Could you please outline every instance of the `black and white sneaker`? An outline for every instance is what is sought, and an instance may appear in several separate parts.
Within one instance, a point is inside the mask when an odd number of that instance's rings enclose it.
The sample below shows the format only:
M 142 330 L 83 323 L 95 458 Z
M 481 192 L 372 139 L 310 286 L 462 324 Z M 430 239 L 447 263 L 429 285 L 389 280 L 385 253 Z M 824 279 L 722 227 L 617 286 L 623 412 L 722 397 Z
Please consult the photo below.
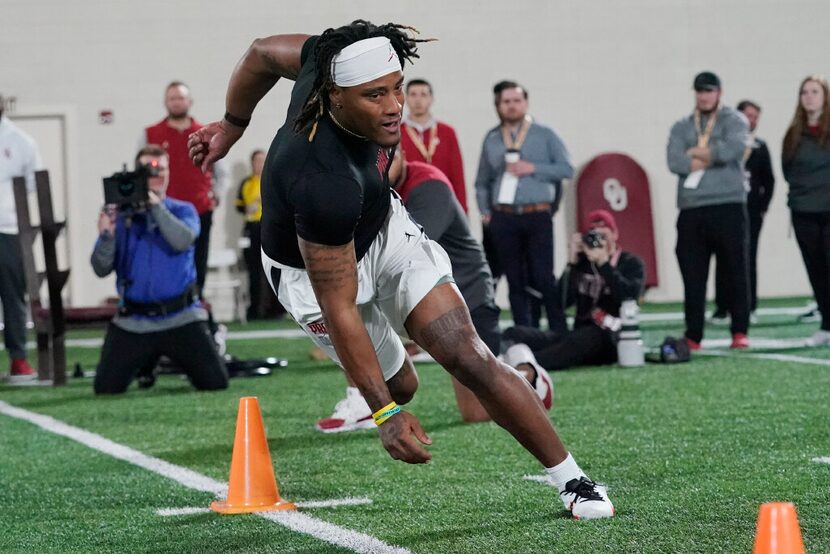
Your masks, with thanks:
M 598 484 L 584 476 L 577 479 L 573 479 L 567 482 L 564 490 L 560 492 L 560 496 L 567 510 L 571 511 L 574 518 L 578 520 L 583 519 L 590 519 L 609 518 L 615 516 L 615 510 L 607 495 L 606 487 Z

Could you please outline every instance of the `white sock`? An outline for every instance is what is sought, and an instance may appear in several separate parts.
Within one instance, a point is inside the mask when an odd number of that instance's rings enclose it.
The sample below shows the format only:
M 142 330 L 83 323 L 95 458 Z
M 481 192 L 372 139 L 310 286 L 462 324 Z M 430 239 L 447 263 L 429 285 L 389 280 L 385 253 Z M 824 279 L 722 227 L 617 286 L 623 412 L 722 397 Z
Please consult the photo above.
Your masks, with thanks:
M 565 486 L 570 480 L 579 478 L 585 476 L 584 472 L 580 468 L 569 452 L 566 459 L 554 467 L 545 468 L 545 471 L 548 475 L 551 481 L 558 489 L 560 493 L 565 490 Z

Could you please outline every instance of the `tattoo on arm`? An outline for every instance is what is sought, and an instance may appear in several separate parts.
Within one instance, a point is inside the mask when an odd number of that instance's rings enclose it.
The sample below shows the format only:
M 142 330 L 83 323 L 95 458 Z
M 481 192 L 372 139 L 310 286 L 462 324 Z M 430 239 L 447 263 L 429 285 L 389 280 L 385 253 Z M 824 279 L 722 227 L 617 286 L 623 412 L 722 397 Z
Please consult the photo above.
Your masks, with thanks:
M 447 343 L 455 342 L 464 335 L 469 333 L 470 321 L 465 307 L 458 307 L 447 312 L 433 321 L 426 325 L 421 334 L 424 348 L 429 348 L 438 342 Z
M 300 248 L 310 279 L 315 290 L 320 291 L 334 291 L 354 285 L 357 281 L 357 269 L 352 242 L 344 246 L 331 246 L 312 243 L 300 239 Z

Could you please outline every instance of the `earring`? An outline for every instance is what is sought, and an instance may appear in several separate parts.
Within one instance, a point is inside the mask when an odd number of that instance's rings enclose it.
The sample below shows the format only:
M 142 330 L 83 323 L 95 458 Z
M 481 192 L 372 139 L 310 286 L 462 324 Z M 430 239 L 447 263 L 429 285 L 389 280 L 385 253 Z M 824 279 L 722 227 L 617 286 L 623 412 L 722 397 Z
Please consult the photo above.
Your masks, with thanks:
M 342 104 L 338 104 L 340 103 L 336 104 L 336 108 L 338 109 L 342 109 L 343 105 L 342 107 Z

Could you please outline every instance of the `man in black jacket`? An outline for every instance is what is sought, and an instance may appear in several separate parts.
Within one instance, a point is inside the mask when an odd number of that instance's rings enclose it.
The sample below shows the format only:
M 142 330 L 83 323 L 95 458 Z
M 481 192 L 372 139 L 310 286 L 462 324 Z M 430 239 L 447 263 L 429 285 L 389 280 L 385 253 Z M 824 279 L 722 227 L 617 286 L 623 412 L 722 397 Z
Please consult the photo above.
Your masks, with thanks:
M 747 207 L 749 223 L 749 257 L 750 305 L 751 317 L 754 318 L 757 305 L 757 268 L 756 264 L 759 236 L 764 217 L 771 201 L 775 182 L 770 155 L 766 142 L 754 135 L 761 112 L 760 106 L 749 100 L 742 100 L 736 107 L 747 118 L 751 134 L 751 142 L 747 152 L 745 167 L 750 188 L 747 199 Z M 726 324 L 729 315 L 727 307 L 732 293 L 729 287 L 729 279 L 720 263 L 716 271 L 716 310 L 712 317 L 712 322 Z
M 619 234 L 614 216 L 606 210 L 595 210 L 587 217 L 588 227 L 585 234 L 574 233 L 569 244 L 569 263 L 560 280 L 566 296 L 564 304 L 568 307 L 575 304 L 576 312 L 573 331 L 567 333 L 543 332 L 530 327 L 516 326 L 505 331 L 503 339 L 516 343 L 507 350 L 504 360 L 509 364 L 537 363 L 547 370 L 559 370 L 575 366 L 609 364 L 617 361 L 617 333 L 620 327 L 619 312 L 622 301 L 630 299 L 638 300 L 642 292 L 645 274 L 643 261 L 636 255 L 620 250 L 617 245 Z

